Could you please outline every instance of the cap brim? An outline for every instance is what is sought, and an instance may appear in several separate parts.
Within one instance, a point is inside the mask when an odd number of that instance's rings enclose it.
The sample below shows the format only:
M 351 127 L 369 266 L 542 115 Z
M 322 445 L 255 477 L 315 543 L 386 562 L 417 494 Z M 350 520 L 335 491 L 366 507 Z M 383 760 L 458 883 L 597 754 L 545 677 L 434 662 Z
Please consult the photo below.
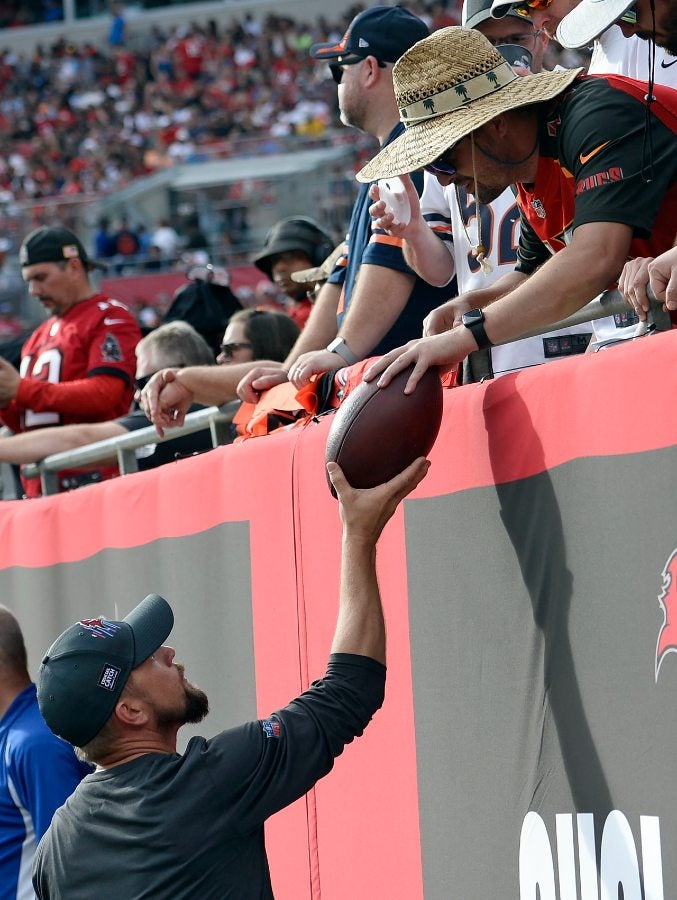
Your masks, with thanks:
M 323 60 L 334 59 L 346 54 L 346 49 L 345 44 L 327 43 L 318 43 L 312 45 L 309 51 L 309 55 L 313 58 Z
M 564 47 L 570 49 L 579 49 L 589 45 L 613 24 L 633 5 L 633 0 L 583 0 L 574 9 L 563 18 L 558 27 L 556 33 L 557 41 Z
M 322 266 L 315 267 L 291 273 L 291 280 L 297 283 L 314 283 L 320 281 L 325 280 L 327 276 L 324 271 Z
M 447 149 L 495 117 L 508 110 L 552 99 L 568 87 L 583 70 L 579 68 L 555 72 L 544 72 L 517 78 L 501 90 L 466 104 L 458 109 L 411 125 L 359 171 L 356 176 L 358 181 L 368 183 L 379 179 L 413 172 L 432 162 Z
M 483 22 L 490 21 L 495 18 L 500 18 L 507 16 L 513 17 L 523 22 L 531 22 L 531 17 L 522 16 L 518 13 L 510 6 L 507 11 L 499 16 L 494 15 L 491 9 L 487 8 L 481 10 L 470 16 L 467 20 L 462 22 L 462 26 L 470 29 L 474 29 Z
M 514 4 L 509 2 L 507 3 L 502 0 L 493 0 L 491 7 L 490 14 L 492 18 L 503 18 L 513 9 Z
M 174 616 L 171 608 L 165 599 L 156 594 L 150 594 L 142 601 L 123 619 L 132 629 L 134 636 L 134 651 L 133 668 L 137 667 L 152 655 L 165 641 L 169 635 L 174 625 Z

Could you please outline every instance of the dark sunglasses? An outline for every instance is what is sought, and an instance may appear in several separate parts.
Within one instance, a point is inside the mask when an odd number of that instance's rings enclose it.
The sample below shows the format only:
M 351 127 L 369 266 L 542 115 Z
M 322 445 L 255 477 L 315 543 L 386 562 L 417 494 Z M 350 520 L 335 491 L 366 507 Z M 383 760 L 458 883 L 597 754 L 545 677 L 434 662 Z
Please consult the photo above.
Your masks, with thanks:
M 447 149 L 432 162 L 424 166 L 424 170 L 434 175 L 454 176 L 457 172 L 456 167 L 450 162 L 446 158 L 451 151 Z
M 340 84 L 342 80 L 344 68 L 348 66 L 359 64 L 364 61 L 367 57 L 362 57 L 356 56 L 354 57 L 346 58 L 338 57 L 340 62 L 329 64 L 329 68 L 336 84 Z M 378 66 L 381 68 L 385 68 L 386 64 L 380 60 L 377 59 Z
M 222 343 L 220 346 L 220 352 L 227 358 L 232 358 L 235 352 L 241 349 L 251 348 L 252 344 L 249 342 L 233 342 L 231 343 Z

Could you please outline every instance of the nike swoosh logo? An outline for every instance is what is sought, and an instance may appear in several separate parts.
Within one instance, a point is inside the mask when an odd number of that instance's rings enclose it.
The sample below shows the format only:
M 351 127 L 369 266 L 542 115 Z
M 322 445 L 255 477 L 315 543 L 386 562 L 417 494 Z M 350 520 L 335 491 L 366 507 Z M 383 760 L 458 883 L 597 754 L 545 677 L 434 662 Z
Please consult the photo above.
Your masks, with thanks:
M 582 165 L 584 165 L 610 143 L 610 141 L 606 141 L 588 153 L 586 154 L 581 153 L 579 158 Z
M 673 59 L 672 61 L 668 62 L 666 62 L 664 58 L 662 61 L 661 59 L 661 67 L 665 69 L 669 68 L 677 62 L 677 59 Z
M 111 318 L 105 318 L 104 320 L 104 324 L 108 326 L 118 324 L 126 324 L 126 320 L 123 320 Z

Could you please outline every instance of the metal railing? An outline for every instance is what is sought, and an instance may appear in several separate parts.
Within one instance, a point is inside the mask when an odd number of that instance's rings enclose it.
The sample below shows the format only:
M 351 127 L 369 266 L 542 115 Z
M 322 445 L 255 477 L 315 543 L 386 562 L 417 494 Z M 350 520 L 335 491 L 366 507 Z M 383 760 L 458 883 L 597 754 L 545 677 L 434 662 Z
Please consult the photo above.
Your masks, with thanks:
M 153 425 L 130 433 L 89 444 L 79 448 L 51 455 L 37 463 L 22 466 L 22 475 L 27 478 L 41 477 L 43 495 L 57 493 L 59 488 L 57 473 L 62 470 L 84 467 L 110 459 L 116 458 L 121 475 L 138 472 L 138 464 L 135 451 L 139 448 L 151 444 L 159 444 L 197 431 L 209 429 L 213 448 L 231 441 L 230 427 L 234 411 L 227 405 L 223 407 L 212 406 L 187 414 L 183 425 L 166 431 L 161 439 Z
M 136 472 L 138 467 L 135 451 L 144 445 L 163 442 L 207 428 L 211 431 L 213 448 L 230 440 L 230 426 L 234 412 L 238 405 L 236 400 L 221 407 L 212 406 L 187 415 L 183 426 L 170 429 L 161 439 L 153 426 L 138 430 L 131 433 L 49 456 L 37 463 L 24 466 L 22 472 L 25 477 L 41 477 L 43 494 L 50 494 L 58 491 L 57 472 L 63 469 L 83 467 L 116 457 L 121 474 Z M 600 318 L 626 312 L 630 309 L 617 289 L 604 292 L 566 319 L 532 331 L 520 336 L 527 337 L 542 334 L 561 328 L 580 324 Z M 652 302 L 648 325 L 664 330 L 670 327 L 669 316 L 662 311 L 662 307 L 649 288 L 648 294 Z

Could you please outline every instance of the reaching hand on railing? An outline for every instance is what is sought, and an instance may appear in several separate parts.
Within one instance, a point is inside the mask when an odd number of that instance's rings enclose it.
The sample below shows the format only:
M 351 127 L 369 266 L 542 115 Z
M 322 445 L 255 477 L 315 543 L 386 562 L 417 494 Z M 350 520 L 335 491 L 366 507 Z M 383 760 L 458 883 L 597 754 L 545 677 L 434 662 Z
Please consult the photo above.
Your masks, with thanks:
M 193 393 L 178 380 L 177 375 L 181 370 L 167 368 L 155 373 L 142 390 L 139 399 L 139 404 L 149 419 L 154 424 L 159 435 L 163 438 L 165 429 L 183 425 L 186 414 L 193 402 Z

